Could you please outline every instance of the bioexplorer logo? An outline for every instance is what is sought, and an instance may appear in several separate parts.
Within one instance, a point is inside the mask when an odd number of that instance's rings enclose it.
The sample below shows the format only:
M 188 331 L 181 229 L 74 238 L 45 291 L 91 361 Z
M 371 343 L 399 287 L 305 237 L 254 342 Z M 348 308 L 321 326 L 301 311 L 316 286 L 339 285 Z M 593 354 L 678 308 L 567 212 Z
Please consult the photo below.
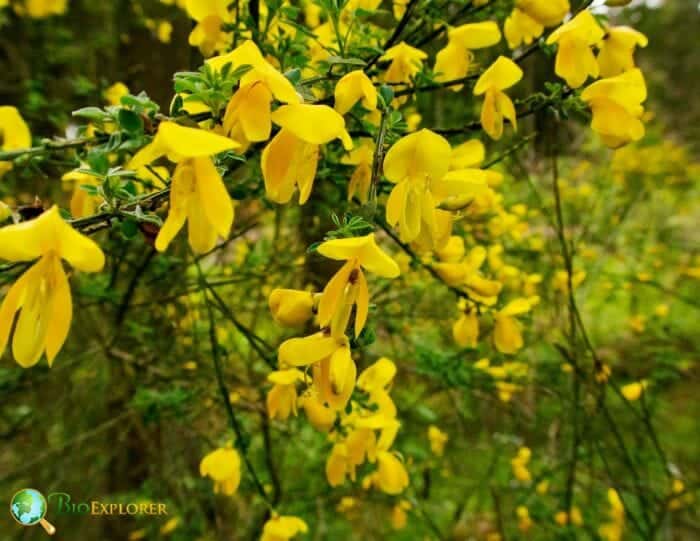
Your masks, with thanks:
M 48 499 L 36 489 L 28 488 L 16 492 L 10 503 L 10 514 L 21 526 L 28 526 L 41 525 L 48 534 L 53 535 L 57 529 L 45 519 L 50 505 L 53 515 L 62 515 L 119 516 L 159 516 L 168 515 L 167 504 L 163 503 L 147 501 L 131 502 L 107 502 L 98 500 L 82 501 L 73 501 L 70 495 L 64 492 L 56 492 L 48 494 Z

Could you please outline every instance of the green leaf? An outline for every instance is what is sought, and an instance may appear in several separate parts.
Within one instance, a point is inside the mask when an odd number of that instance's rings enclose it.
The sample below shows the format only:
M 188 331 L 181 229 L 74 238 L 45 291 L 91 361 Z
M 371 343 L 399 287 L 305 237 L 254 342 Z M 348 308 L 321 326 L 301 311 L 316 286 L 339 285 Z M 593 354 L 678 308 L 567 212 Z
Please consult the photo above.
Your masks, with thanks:
M 366 62 L 361 59 L 357 58 L 344 58 L 337 56 L 332 55 L 325 59 L 326 62 L 331 65 L 337 64 L 341 64 L 359 66 L 365 66 Z
M 142 118 L 135 112 L 127 109 L 120 109 L 118 113 L 118 121 L 123 130 L 131 134 L 139 134 L 143 133 L 143 128 L 144 126 Z

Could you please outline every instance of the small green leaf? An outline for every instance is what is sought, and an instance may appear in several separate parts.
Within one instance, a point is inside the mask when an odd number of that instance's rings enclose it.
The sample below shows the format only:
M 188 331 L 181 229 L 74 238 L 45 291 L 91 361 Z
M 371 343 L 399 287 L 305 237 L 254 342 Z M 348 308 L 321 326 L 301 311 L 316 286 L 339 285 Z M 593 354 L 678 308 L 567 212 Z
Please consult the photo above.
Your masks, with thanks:
M 126 109 L 120 109 L 118 115 L 118 121 L 123 130 L 131 134 L 138 134 L 143 133 L 143 121 L 139 115 L 133 111 Z

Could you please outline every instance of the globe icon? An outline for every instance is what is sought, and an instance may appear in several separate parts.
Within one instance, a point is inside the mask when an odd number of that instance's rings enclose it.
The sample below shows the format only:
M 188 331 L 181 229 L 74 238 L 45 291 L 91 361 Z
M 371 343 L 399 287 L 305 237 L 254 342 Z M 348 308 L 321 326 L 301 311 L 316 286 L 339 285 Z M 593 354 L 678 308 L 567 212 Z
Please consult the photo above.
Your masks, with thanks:
M 13 497 L 10 504 L 10 512 L 14 519 L 20 524 L 24 526 L 31 526 L 39 524 L 52 536 L 56 529 L 48 522 L 44 518 L 47 512 L 47 502 L 44 496 L 38 491 L 34 489 L 28 488 L 18 491 Z

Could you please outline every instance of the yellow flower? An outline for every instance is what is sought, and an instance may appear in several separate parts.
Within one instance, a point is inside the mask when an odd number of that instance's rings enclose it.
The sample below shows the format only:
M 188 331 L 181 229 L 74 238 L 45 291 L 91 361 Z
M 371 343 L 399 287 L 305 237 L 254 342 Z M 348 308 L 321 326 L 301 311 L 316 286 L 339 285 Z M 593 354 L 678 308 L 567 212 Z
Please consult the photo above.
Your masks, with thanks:
M 214 494 L 220 493 L 230 496 L 235 493 L 240 483 L 241 477 L 241 473 L 240 469 L 241 463 L 239 455 L 237 451 L 230 447 L 216 449 L 204 457 L 200 464 L 200 475 L 210 477 L 214 482 Z
M 410 0 L 393 0 L 392 4 L 392 8 L 394 16 L 396 20 L 400 20 L 403 16 L 407 8 L 408 2 Z
M 392 61 L 385 74 L 384 80 L 388 83 L 409 83 L 412 77 L 416 75 L 422 68 L 422 61 L 427 58 L 427 53 L 413 47 L 402 41 L 398 44 L 388 49 L 380 59 L 384 61 Z
M 517 0 L 513 11 L 504 23 L 504 31 L 510 48 L 514 49 L 522 43 L 529 44 L 541 35 L 545 26 L 550 27 L 559 24 L 570 10 L 569 0 Z
M 103 96 L 106 102 L 110 105 L 117 106 L 121 105 L 121 98 L 129 94 L 130 92 L 128 87 L 124 83 L 120 82 L 116 82 L 104 91 Z
M 478 343 L 479 333 L 479 321 L 476 309 L 472 306 L 467 309 L 457 321 L 453 324 L 452 331 L 453 337 L 455 341 L 460 347 L 467 348 L 476 348 Z
M 338 339 L 320 332 L 303 338 L 291 338 L 281 344 L 278 351 L 278 362 L 281 367 L 312 365 L 314 386 L 318 394 L 320 401 L 336 411 L 342 410 L 350 399 L 355 385 L 357 368 L 352 358 L 347 339 L 344 335 Z
M 585 89 L 581 95 L 582 100 L 588 104 L 593 114 L 591 128 L 598 133 L 605 144 L 612 148 L 617 148 L 632 141 L 636 141 L 642 138 L 645 132 L 644 125 L 640 119 L 644 112 L 642 104 L 646 99 L 647 93 L 644 77 L 639 69 L 634 69 L 620 75 L 595 82 Z
M 497 24 L 491 20 L 477 23 L 471 23 L 452 28 L 448 32 L 448 42 L 445 48 L 437 53 L 434 69 L 436 75 L 435 80 L 439 82 L 449 81 L 462 78 L 467 75 L 473 57 L 472 50 L 489 47 L 498 43 L 502 37 Z M 459 91 L 463 85 L 456 85 L 449 87 L 454 91 Z
M 363 107 L 371 112 L 377 108 L 377 91 L 369 77 L 361 70 L 355 70 L 343 76 L 336 85 L 334 93 L 335 99 L 335 110 L 342 115 L 346 113 L 360 100 Z
M 361 138 L 358 145 L 345 156 L 341 157 L 341 164 L 355 165 L 356 167 L 350 179 L 348 186 L 348 202 L 356 195 L 362 204 L 367 203 L 371 185 L 372 169 L 375 145 L 373 140 L 369 138 Z
M 369 304 L 369 293 L 363 269 L 386 278 L 395 278 L 401 273 L 395 261 L 378 247 L 373 233 L 360 237 L 330 240 L 321 244 L 316 251 L 322 255 L 331 259 L 346 261 L 339 271 L 333 276 L 324 289 L 319 304 L 318 316 L 321 327 L 330 326 L 331 336 L 340 337 L 344 335 L 353 305 L 356 305 L 355 324 L 354 328 L 355 336 L 359 336 L 366 322 Z
M 518 450 L 516 457 L 511 460 L 511 463 L 513 474 L 520 482 L 529 484 L 532 480 L 532 476 L 527 466 L 531 458 L 531 450 L 527 447 L 523 447 Z
M 239 89 L 234 93 L 227 106 L 223 121 L 224 134 L 247 143 L 265 141 L 270 137 L 272 120 L 271 113 L 271 105 L 273 97 L 282 103 L 300 103 L 300 98 L 291 82 L 265 59 L 255 43 L 248 40 L 229 53 L 209 59 L 206 63 L 214 70 L 220 70 L 228 63 L 234 68 L 249 64 L 252 68 L 241 77 Z
M 24 0 L 23 4 L 17 4 L 14 6 L 17 13 L 23 16 L 25 15 L 34 18 L 42 18 L 51 16 L 64 14 L 68 8 L 68 0 Z
M 463 169 L 455 171 L 449 171 L 451 151 L 450 146 L 446 139 L 427 129 L 423 129 L 404 137 L 394 144 L 388 151 L 383 165 L 385 177 L 396 185 L 391 192 L 386 205 L 386 221 L 393 226 L 397 225 L 403 242 L 418 242 L 439 247 L 448 241 L 451 228 L 451 219 L 449 213 L 444 213 L 447 219 L 443 226 L 438 205 L 455 197 L 463 197 L 468 201 L 487 189 L 484 172 L 476 169 Z
M 189 35 L 189 44 L 200 49 L 201 53 L 206 57 L 210 56 L 217 51 L 225 50 L 231 40 L 231 34 L 222 30 L 222 25 L 233 21 L 233 17 L 228 10 L 229 0 L 186 0 L 186 10 L 189 16 L 198 23 Z
M 496 347 L 501 353 L 514 354 L 523 347 L 523 341 L 521 331 L 521 324 L 516 320 L 514 316 L 525 313 L 531 310 L 531 303 L 528 299 L 520 298 L 509 303 L 501 310 L 495 314 L 494 343 Z
M 168 535 L 178 528 L 182 520 L 178 517 L 174 517 L 170 519 L 162 526 L 161 525 L 160 531 L 161 535 Z
M 310 390 L 303 394 L 299 399 L 298 403 L 304 410 L 310 423 L 319 431 L 326 432 L 333 426 L 337 415 L 334 410 L 325 406 L 320 400 L 316 392 Z
M 439 457 L 443 455 L 445 445 L 450 437 L 446 433 L 442 432 L 438 427 L 434 425 L 430 425 L 428 428 L 428 437 L 430 444 L 431 450 L 435 455 Z
M 630 383 L 621 387 L 620 389 L 623 396 L 626 400 L 631 401 L 636 401 L 641 397 L 642 393 L 646 388 L 649 384 L 645 380 L 641 380 L 641 381 Z
M 533 526 L 533 522 L 529 514 L 528 508 L 524 506 L 518 506 L 516 509 L 516 514 L 518 518 L 518 528 L 522 533 L 526 534 Z
M 481 113 L 481 123 L 484 129 L 491 138 L 497 140 L 503 135 L 503 118 L 510 121 L 517 132 L 517 118 L 515 108 L 512 101 L 503 91 L 513 86 L 522 79 L 523 73 L 520 67 L 511 60 L 500 55 L 497 60 L 479 77 L 474 89 L 474 95 L 477 96 L 485 94 L 485 98 Z
M 597 78 L 599 74 L 599 68 L 598 63 L 590 47 L 599 43 L 604 36 L 604 32 L 594 17 L 588 10 L 584 10 L 575 17 L 554 31 L 547 40 L 547 44 L 558 43 L 558 49 L 555 64 L 555 73 L 565 80 L 571 88 L 579 88 L 589 76 Z
M 0 106 L 0 150 L 7 151 L 22 149 L 31 147 L 31 136 L 29 128 L 22 118 L 19 112 L 15 107 L 9 106 Z M 8 162 L 0 161 L 0 177 L 14 166 L 12 162 Z
M 82 173 L 77 169 L 66 173 L 61 177 L 64 182 L 74 181 L 73 193 L 70 203 L 70 210 L 73 218 L 79 218 L 89 216 L 95 214 L 99 199 L 91 195 L 85 190 L 81 188 L 82 185 L 97 186 L 99 185 L 98 179 L 94 176 L 86 173 Z
M 648 38 L 643 34 L 630 27 L 624 26 L 607 28 L 605 35 L 601 44 L 597 59 L 601 77 L 610 77 L 618 75 L 627 71 L 635 67 L 633 55 L 636 46 L 645 47 L 648 45 Z
M 282 325 L 292 327 L 302 325 L 313 317 L 314 297 L 312 292 L 288 289 L 274 289 L 269 296 L 269 305 L 272 315 L 276 322 Z
M 303 520 L 293 516 L 278 516 L 274 515 L 264 524 L 261 541 L 286 541 L 294 537 L 300 533 L 304 533 L 308 532 L 308 526 Z
M 166 154 L 171 161 L 178 162 L 171 184 L 169 214 L 156 239 L 155 246 L 158 251 L 164 251 L 186 222 L 189 221 L 189 244 L 196 253 L 206 253 L 214 247 L 218 235 L 225 239 L 230 231 L 234 217 L 233 205 L 220 175 L 210 157 L 221 152 L 235 148 L 239 145 L 230 139 L 200 129 L 184 127 L 172 122 L 162 122 L 153 141 L 137 153 L 130 162 L 129 168 L 136 169 L 157 159 Z
M 605 541 L 621 541 L 624 528 L 625 513 L 624 506 L 618 493 L 615 489 L 611 488 L 607 491 L 607 496 L 610 507 L 609 511 L 610 521 L 601 525 L 598 532 Z
M 288 369 L 271 372 L 267 378 L 269 382 L 274 383 L 274 385 L 267 395 L 267 409 L 269 417 L 272 419 L 286 420 L 291 414 L 297 416 L 297 399 L 296 382 L 300 381 L 304 381 L 304 374 L 300 371 L 296 369 Z
M 167 44 L 171 42 L 171 36 L 173 29 L 172 24 L 168 21 L 163 20 L 159 21 L 156 27 L 156 36 L 159 41 L 163 43 Z
M 483 143 L 477 139 L 468 140 L 452 149 L 449 170 L 455 170 L 473 168 L 478 167 L 483 161 L 485 157 L 485 149 Z
M 407 521 L 407 511 L 411 509 L 411 504 L 406 500 L 402 500 L 393 506 L 392 510 L 391 519 L 391 524 L 393 529 L 398 530 L 405 528 Z
M 272 115 L 272 120 L 282 128 L 264 149 L 261 158 L 261 166 L 267 195 L 272 201 L 282 204 L 289 202 L 293 194 L 295 187 L 299 187 L 299 203 L 304 204 L 311 194 L 319 156 L 319 146 L 328 143 L 338 137 L 347 151 L 353 147 L 351 138 L 345 129 L 345 122 L 342 116 L 326 105 L 293 104 L 280 106 Z
M 391 383 L 397 371 L 395 363 L 386 357 L 382 357 L 364 370 L 360 375 L 357 381 L 358 388 L 371 394 L 378 391 L 384 391 Z
M 568 296 L 569 289 L 568 286 L 568 274 L 567 270 L 557 270 L 552 280 L 552 288 Z M 572 285 L 574 290 L 585 280 L 586 272 L 582 270 L 574 271 L 574 272 L 571 278 Z
M 401 460 L 394 454 L 388 451 L 378 451 L 377 458 L 378 467 L 374 481 L 376 485 L 379 489 L 387 494 L 394 495 L 400 494 L 409 484 L 409 479 L 408 474 Z
M 0 307 L 0 354 L 5 350 L 16 312 L 20 311 L 14 330 L 12 345 L 13 357 L 22 367 L 27 368 L 36 364 L 44 351 L 50 367 L 69 333 L 72 316 L 72 304 L 69 283 L 61 261 L 63 258 L 76 269 L 86 272 L 99 272 L 104 266 L 104 254 L 95 242 L 76 231 L 61 218 L 58 207 L 54 206 L 34 220 L 0 228 L 0 258 L 13 262 L 38 260 L 11 286 Z

